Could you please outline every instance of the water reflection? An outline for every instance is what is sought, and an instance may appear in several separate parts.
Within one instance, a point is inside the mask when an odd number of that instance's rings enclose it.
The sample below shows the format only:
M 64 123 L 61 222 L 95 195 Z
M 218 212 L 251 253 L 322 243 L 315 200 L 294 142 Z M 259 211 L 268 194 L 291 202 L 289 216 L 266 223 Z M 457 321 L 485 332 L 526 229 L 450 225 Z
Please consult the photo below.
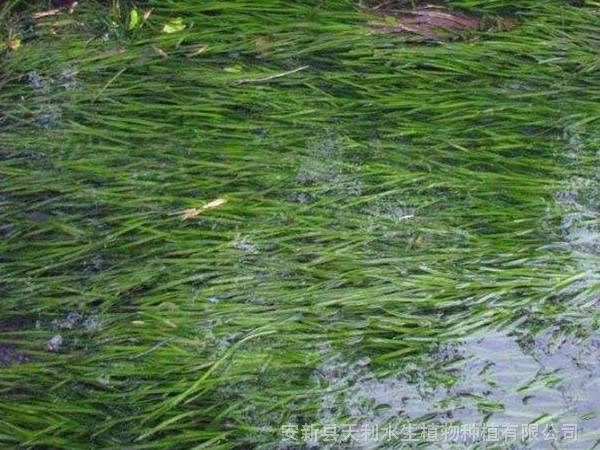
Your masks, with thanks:
M 565 334 L 557 327 L 551 327 L 533 336 L 528 334 L 510 336 L 498 331 L 481 333 L 465 341 L 446 346 L 430 356 L 429 367 L 414 365 L 407 367 L 400 376 L 378 378 L 370 371 L 368 361 L 363 360 L 353 364 L 346 363 L 338 357 L 329 360 L 318 372 L 319 381 L 330 388 L 322 400 L 321 424 L 349 422 L 362 426 L 366 424 L 383 428 L 391 423 L 438 424 L 479 424 L 498 427 L 515 426 L 521 431 L 523 425 L 539 423 L 539 437 L 528 442 L 515 442 L 516 448 L 591 448 L 600 437 L 600 336 L 594 331 L 578 337 L 572 334 Z M 579 441 L 561 445 L 545 439 L 541 434 L 551 423 L 559 433 L 563 425 L 577 424 Z M 372 441 L 357 441 L 347 448 L 374 448 L 378 445 Z M 441 441 L 430 443 L 445 449 L 451 445 Z M 439 382 L 445 375 L 447 382 Z

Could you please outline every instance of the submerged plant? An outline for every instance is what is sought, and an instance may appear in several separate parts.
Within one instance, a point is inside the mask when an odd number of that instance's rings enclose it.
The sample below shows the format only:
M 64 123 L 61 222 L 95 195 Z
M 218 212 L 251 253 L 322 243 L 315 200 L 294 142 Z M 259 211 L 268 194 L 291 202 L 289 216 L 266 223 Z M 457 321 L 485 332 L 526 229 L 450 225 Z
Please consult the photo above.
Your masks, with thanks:
M 48 448 L 243 449 L 307 448 L 311 430 L 329 425 L 428 426 L 451 424 L 493 424 L 509 419 L 520 426 L 578 424 L 581 446 L 598 441 L 600 406 L 592 395 L 584 396 L 577 383 L 596 386 L 598 375 L 598 226 L 597 37 L 600 15 L 594 3 L 461 0 L 443 2 L 446 21 L 507 17 L 516 26 L 466 26 L 467 39 L 425 40 L 403 33 L 372 33 L 373 16 L 348 0 L 288 2 L 278 0 L 87 2 L 39 18 L 49 5 L 15 0 L 2 4 L 0 22 L 22 39 L 20 48 L 2 53 L 0 64 L 0 417 L 0 447 Z M 374 447 L 378 442 L 317 439 L 315 448 Z M 381 442 L 380 448 L 404 448 L 406 441 Z M 430 445 L 420 434 L 415 445 Z

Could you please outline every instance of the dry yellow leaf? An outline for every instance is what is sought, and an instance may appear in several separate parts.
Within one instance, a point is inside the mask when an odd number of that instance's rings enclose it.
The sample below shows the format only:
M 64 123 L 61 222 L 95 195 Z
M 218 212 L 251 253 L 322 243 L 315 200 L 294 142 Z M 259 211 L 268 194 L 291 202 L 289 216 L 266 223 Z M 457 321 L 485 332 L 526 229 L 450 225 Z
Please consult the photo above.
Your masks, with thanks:
M 208 45 L 205 45 L 201 47 L 190 53 L 186 54 L 186 57 L 191 58 L 200 55 L 205 52 L 208 48 Z
M 144 10 L 143 17 L 143 22 L 147 21 L 150 16 L 153 12 L 153 8 L 151 8 L 145 11 Z
M 184 210 L 182 218 L 186 220 L 194 219 L 196 217 L 202 212 L 206 210 L 215 208 L 224 204 L 228 201 L 223 198 L 218 198 L 206 204 L 200 208 L 191 208 Z
M 18 38 L 11 38 L 6 41 L 6 47 L 13 51 L 17 50 L 21 45 L 21 40 Z
M 220 198 L 219 198 L 210 202 L 202 207 L 203 210 L 215 208 L 220 206 L 226 203 L 226 199 Z

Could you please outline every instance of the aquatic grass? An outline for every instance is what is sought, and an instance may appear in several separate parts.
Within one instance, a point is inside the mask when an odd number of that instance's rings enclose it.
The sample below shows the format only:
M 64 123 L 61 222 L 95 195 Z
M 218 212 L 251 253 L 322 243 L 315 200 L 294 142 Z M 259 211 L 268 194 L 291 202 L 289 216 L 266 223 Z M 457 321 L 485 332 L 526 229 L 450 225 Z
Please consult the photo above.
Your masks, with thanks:
M 516 25 L 507 32 L 491 30 L 443 44 L 415 42 L 413 37 L 373 34 L 355 2 L 268 2 L 122 2 L 119 10 L 100 2 L 85 2 L 74 13 L 31 23 L 28 4 L 0 16 L 23 34 L 23 47 L 2 56 L 0 160 L 2 341 L 16 346 L 30 361 L 2 369 L 0 440 L 7 446 L 72 448 L 278 448 L 281 424 L 320 422 L 324 389 L 315 379 L 329 353 L 352 362 L 369 356 L 369 371 L 382 377 L 399 375 L 411 364 L 426 366 L 439 348 L 488 329 L 535 332 L 538 323 L 578 324 L 595 331 L 597 283 L 579 285 L 598 269 L 589 254 L 586 267 L 564 242 L 564 208 L 554 198 L 574 177 L 592 176 L 596 169 L 597 37 L 593 31 L 600 21 L 596 8 L 553 2 L 523 2 L 515 12 L 512 2 L 456 1 L 449 4 L 474 14 L 509 14 Z M 577 166 L 568 165 L 569 130 L 577 130 L 585 148 Z M 60 325 L 72 310 L 101 321 L 97 329 Z M 189 221 L 177 213 L 218 198 L 228 202 Z M 155 9 L 142 29 L 126 30 L 129 9 Z M 165 22 L 181 16 L 187 29 L 173 34 L 161 33 Z M 45 351 L 45 343 L 59 333 L 65 341 L 58 354 Z M 495 411 L 497 404 L 473 393 L 483 409 Z M 268 82 L 242 83 L 304 68 Z M 442 370 L 427 377 L 455 379 Z M 205 53 L 189 58 L 195 48 L 207 45 Z M 54 23 L 67 19 L 75 23 L 53 28 Z

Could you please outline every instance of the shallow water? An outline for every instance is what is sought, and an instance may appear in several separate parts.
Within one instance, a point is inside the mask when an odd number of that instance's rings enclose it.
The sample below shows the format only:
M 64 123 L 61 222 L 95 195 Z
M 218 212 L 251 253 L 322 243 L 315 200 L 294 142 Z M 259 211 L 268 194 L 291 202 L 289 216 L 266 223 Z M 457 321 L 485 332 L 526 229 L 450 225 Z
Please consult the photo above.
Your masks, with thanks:
M 493 446 L 535 449 L 557 448 L 588 449 L 600 443 L 600 357 L 600 335 L 594 323 L 585 319 L 586 311 L 593 312 L 600 303 L 592 294 L 600 279 L 600 233 L 596 200 L 600 187 L 597 177 L 576 177 L 564 183 L 565 189 L 557 193 L 556 201 L 564 215 L 558 232 L 565 240 L 548 246 L 548 250 L 567 248 L 573 260 L 586 273 L 566 291 L 575 295 L 573 311 L 565 310 L 543 320 L 544 327 L 525 317 L 508 329 L 483 329 L 464 339 L 446 341 L 391 376 L 379 376 L 372 372 L 369 357 L 352 361 L 328 347 L 321 348 L 324 362 L 315 373 L 315 380 L 327 390 L 322 399 L 319 425 L 352 424 L 358 430 L 373 428 L 384 430 L 391 425 L 399 428 L 414 424 L 421 442 L 427 442 L 434 448 L 474 448 Z M 364 449 L 402 447 L 402 441 L 391 443 L 380 437 L 357 434 L 358 438 L 332 444 L 319 443 L 330 448 Z M 585 142 L 580 138 L 570 138 L 567 156 L 568 164 L 577 167 L 578 159 L 587 153 Z M 473 424 L 491 435 L 449 433 L 450 428 Z M 406 434 L 404 444 L 411 445 Z
M 368 359 L 349 364 L 338 355 L 319 368 L 315 378 L 328 386 L 328 393 L 323 397 L 320 424 L 324 425 L 352 423 L 359 429 L 368 426 L 383 430 L 392 423 L 401 428 L 404 423 L 421 424 L 424 430 L 438 430 L 437 439 L 429 442 L 445 449 L 452 444 L 471 445 L 503 442 L 503 436 L 510 440 L 510 429 L 517 435 L 517 442 L 523 438 L 519 448 L 554 448 L 553 444 L 567 445 L 571 448 L 590 448 L 600 437 L 600 398 L 594 394 L 600 389 L 600 334 L 593 332 L 579 338 L 560 331 L 559 327 L 550 327 L 534 335 L 524 334 L 510 336 L 497 330 L 479 333 L 464 341 L 453 343 L 437 353 L 429 355 L 430 366 L 409 366 L 397 376 L 380 378 L 369 370 Z M 441 431 L 455 426 L 476 424 L 482 429 L 499 429 L 499 440 L 475 439 L 466 434 L 444 442 Z M 373 439 L 357 440 L 347 444 L 349 448 L 374 448 L 383 443 Z M 563 432 L 573 425 L 577 427 L 577 441 L 561 438 Z M 445 385 L 431 380 L 439 379 L 440 361 L 451 381 Z M 525 433 L 530 433 L 530 439 L 525 443 Z

